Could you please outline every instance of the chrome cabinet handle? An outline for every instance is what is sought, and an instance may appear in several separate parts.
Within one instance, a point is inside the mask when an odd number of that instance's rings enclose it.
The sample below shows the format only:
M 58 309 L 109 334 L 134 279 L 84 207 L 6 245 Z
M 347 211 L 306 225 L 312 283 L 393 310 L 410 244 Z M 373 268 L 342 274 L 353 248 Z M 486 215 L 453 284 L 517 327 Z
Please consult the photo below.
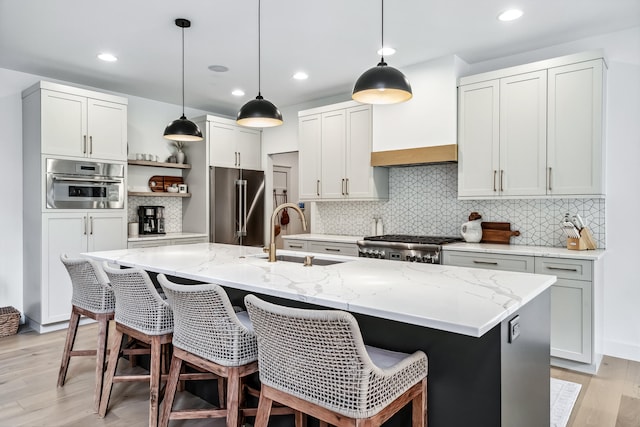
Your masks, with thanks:
M 89 136 L 89 153 L 91 156 L 92 152 L 92 136 Z
M 349 195 L 349 178 L 346 178 L 346 195 Z
M 494 262 L 484 261 L 473 260 L 473 263 L 476 264 L 493 265 L 498 265 L 498 262 Z
M 290 244 L 289 247 L 292 248 L 301 249 L 304 247 L 301 245 L 296 245 Z
M 85 215 L 83 218 L 83 231 L 84 229 L 83 234 L 86 235 L 87 235 L 87 218 Z
M 342 192 L 341 190 L 343 197 L 345 194 L 345 180 L 343 177 L 341 187 Z
M 325 251 L 335 252 L 339 252 L 341 251 L 340 249 L 332 248 L 325 248 Z
M 551 179 L 552 173 L 552 167 L 548 167 L 548 190 L 551 191 L 552 189 Z
M 317 196 L 320 196 L 320 180 L 317 180 L 317 186 L 316 184 L 317 190 Z
M 497 170 L 494 170 L 493 173 L 493 191 L 495 192 L 497 191 L 496 184 L 496 180 Z
M 503 192 L 504 190 L 503 186 L 503 182 L 504 170 L 501 170 L 500 173 L 500 191 Z
M 83 135 L 83 154 L 86 154 L 87 152 L 87 135 Z
M 239 152 L 237 153 L 238 161 L 237 166 L 240 167 L 241 165 L 241 152 Z
M 89 222 L 89 231 L 90 229 L 89 234 L 92 235 L 93 235 L 93 217 L 90 217 Z
M 235 159 L 234 166 L 239 166 L 238 159 L 238 152 L 234 152 Z

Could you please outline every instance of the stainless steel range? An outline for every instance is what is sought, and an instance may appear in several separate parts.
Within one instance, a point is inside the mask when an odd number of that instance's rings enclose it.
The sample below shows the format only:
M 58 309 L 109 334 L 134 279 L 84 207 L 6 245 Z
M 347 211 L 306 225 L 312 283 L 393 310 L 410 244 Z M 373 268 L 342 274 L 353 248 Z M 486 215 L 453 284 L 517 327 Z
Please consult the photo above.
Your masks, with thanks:
M 460 241 L 463 239 L 458 237 L 433 236 L 391 235 L 369 236 L 357 242 L 360 257 L 396 260 L 403 261 L 425 263 L 438 264 L 442 263 L 440 253 L 443 244 Z

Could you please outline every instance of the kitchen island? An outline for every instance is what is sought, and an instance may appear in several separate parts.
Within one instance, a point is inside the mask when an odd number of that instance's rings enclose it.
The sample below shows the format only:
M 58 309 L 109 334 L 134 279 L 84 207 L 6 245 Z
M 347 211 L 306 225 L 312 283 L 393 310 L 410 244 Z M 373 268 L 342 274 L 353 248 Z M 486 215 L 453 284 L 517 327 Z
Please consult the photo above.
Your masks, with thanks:
M 96 252 L 84 254 L 94 259 L 110 261 L 125 267 L 138 267 L 154 273 L 164 273 L 175 280 L 189 283 L 214 282 L 226 287 L 234 304 L 240 304 L 245 293 L 253 293 L 277 303 L 300 307 L 331 308 L 349 311 L 356 316 L 367 344 L 405 352 L 424 350 L 429 358 L 428 395 L 429 426 L 541 426 L 549 423 L 549 288 L 556 280 L 551 276 L 347 257 L 321 257 L 338 263 L 305 267 L 299 262 L 268 263 L 260 248 L 212 244 L 187 245 Z M 385 425 L 408 426 L 409 411 L 404 411 Z M 279 254 L 301 255 L 294 252 L 280 251 Z

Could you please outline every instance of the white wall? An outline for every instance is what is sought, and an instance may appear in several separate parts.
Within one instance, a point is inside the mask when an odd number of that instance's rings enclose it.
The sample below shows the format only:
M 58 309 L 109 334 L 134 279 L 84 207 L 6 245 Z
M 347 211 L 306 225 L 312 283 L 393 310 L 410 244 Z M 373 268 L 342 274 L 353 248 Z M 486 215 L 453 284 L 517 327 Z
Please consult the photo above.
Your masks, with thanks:
M 636 187 L 640 179 L 640 106 L 640 26 L 631 29 L 584 39 L 560 45 L 486 62 L 471 65 L 471 74 L 588 50 L 603 49 L 608 64 L 606 122 L 606 173 L 607 189 L 606 206 L 607 254 L 605 260 L 604 307 L 604 354 L 640 361 L 640 276 L 637 269 L 638 251 L 629 221 L 636 221 L 636 213 L 640 211 L 640 190 Z

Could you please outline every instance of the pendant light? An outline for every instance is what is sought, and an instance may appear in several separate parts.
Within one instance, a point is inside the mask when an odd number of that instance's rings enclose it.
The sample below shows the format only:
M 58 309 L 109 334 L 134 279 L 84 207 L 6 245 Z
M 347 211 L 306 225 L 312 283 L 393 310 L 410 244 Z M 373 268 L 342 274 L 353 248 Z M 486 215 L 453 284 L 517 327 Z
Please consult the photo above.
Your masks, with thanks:
M 261 92 L 261 44 L 260 9 L 261 0 L 258 0 L 258 94 L 256 98 L 248 102 L 242 106 L 237 115 L 237 124 L 248 127 L 257 127 L 261 128 L 278 126 L 283 124 L 282 114 L 274 104 L 262 97 Z
M 382 55 L 380 61 L 376 67 L 371 68 L 363 73 L 356 82 L 353 91 L 352 98 L 357 101 L 369 104 L 392 104 L 406 101 L 412 98 L 412 91 L 410 83 L 403 73 L 396 69 L 387 65 Z M 382 47 L 384 47 L 384 0 L 382 0 Z
M 191 27 L 191 22 L 186 19 L 179 18 L 175 20 L 176 26 L 182 28 L 182 116 L 168 124 L 164 131 L 164 138 L 175 141 L 200 141 L 204 139 L 201 131 L 195 123 L 187 119 L 184 113 L 184 29 Z

